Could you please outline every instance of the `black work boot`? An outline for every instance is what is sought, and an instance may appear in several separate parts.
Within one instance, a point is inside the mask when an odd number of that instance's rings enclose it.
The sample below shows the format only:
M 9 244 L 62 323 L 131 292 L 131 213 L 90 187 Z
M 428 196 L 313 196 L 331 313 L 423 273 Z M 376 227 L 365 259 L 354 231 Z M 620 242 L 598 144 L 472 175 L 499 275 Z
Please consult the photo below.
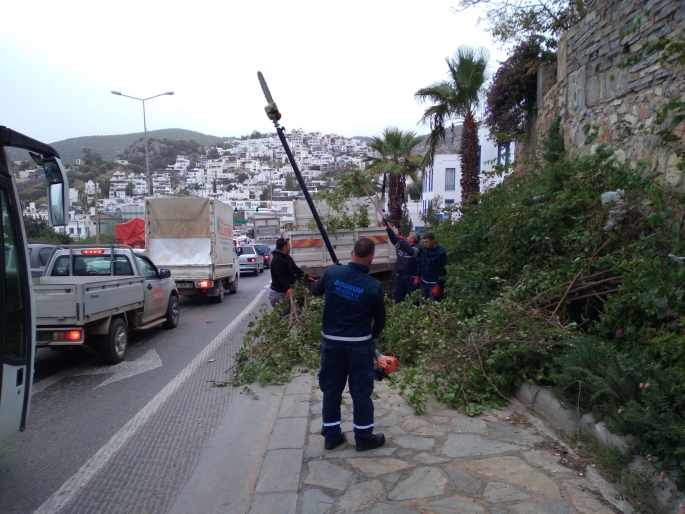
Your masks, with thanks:
M 384 434 L 380 433 L 378 434 L 374 434 L 369 440 L 362 443 L 356 443 L 356 451 L 365 451 L 375 449 L 380 447 L 385 444 L 385 439 Z
M 332 442 L 325 442 L 325 449 L 328 450 L 332 450 L 339 446 L 340 445 L 346 442 L 346 437 L 344 433 L 342 433 L 337 440 L 336 440 Z

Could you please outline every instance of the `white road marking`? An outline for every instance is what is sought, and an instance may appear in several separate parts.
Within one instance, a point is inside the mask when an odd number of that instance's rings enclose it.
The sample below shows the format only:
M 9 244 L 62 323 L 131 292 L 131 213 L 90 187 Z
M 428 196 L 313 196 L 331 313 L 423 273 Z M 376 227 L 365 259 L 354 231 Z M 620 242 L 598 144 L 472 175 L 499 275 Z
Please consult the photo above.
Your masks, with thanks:
M 155 349 L 151 349 L 140 357 L 132 361 L 124 361 L 115 366 L 92 366 L 75 374 L 75 376 L 104 374 L 108 374 L 112 375 L 93 389 L 143 373 L 162 366 L 162 361 Z
M 104 365 L 86 365 L 75 368 L 65 369 L 33 385 L 32 391 L 32 395 L 36 395 L 62 379 L 69 377 L 91 375 L 107 374 L 112 375 L 93 389 L 163 366 L 162 361 L 155 349 L 151 349 L 143 355 L 132 361 L 124 361 L 119 364 L 114 366 Z
M 226 328 L 175 377 L 144 407 L 130 420 L 73 475 L 34 512 L 34 514 L 55 514 L 76 495 L 90 480 L 94 475 L 104 467 L 120 448 L 140 430 L 144 425 L 183 384 L 190 377 L 193 372 L 207 361 L 209 355 L 215 351 L 223 342 L 223 338 L 260 302 L 265 291 L 261 291 L 255 298 Z
M 31 393 L 33 397 L 58 382 L 64 378 L 68 377 L 73 375 L 74 371 L 73 369 L 64 369 L 32 385 L 32 389 Z M 94 357 L 93 361 L 96 359 Z

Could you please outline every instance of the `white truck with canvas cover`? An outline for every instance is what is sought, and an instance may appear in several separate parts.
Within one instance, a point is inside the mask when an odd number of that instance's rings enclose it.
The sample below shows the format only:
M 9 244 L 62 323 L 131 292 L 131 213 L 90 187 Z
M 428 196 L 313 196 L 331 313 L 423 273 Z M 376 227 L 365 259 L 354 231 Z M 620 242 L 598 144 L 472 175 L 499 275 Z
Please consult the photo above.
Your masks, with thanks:
M 165 328 L 175 328 L 179 320 L 179 298 L 177 289 L 168 269 L 158 269 L 148 257 L 136 253 L 127 245 L 97 245 L 93 246 L 73 245 L 55 247 L 46 266 L 44 274 L 36 279 L 33 288 L 36 310 L 36 346 L 57 349 L 73 346 L 89 346 L 98 350 L 104 362 L 115 364 L 123 360 L 128 344 L 128 329 L 147 329 L 163 324 Z
M 254 236 L 255 242 L 265 244 L 274 249 L 277 240 L 280 236 L 280 218 L 276 216 L 269 216 L 255 215 L 253 222 L 254 230 Z
M 146 253 L 153 261 L 170 270 L 174 277 L 180 294 L 186 296 L 205 296 L 212 302 L 219 303 L 223 301 L 225 292 L 237 293 L 239 283 L 239 262 L 233 239 L 233 209 L 219 200 L 203 198 L 155 198 L 146 200 Z

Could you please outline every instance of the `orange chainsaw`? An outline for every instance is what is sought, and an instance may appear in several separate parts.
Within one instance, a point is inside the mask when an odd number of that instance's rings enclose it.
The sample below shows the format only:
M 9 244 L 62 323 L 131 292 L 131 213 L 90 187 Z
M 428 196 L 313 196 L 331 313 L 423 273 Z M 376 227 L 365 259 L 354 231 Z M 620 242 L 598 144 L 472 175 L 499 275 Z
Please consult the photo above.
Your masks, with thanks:
M 375 378 L 377 381 L 381 381 L 388 376 L 393 372 L 398 369 L 400 363 L 397 358 L 390 356 L 385 356 L 376 351 L 376 357 L 377 361 L 375 365 Z

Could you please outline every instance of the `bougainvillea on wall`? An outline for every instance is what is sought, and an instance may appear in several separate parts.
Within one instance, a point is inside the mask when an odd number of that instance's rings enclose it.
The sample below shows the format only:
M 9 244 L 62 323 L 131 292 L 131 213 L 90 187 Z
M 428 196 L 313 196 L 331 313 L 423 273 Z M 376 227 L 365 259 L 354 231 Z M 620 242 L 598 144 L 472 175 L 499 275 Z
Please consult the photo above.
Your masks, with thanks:
M 534 112 L 535 107 L 537 87 L 537 71 L 541 64 L 555 60 L 555 54 L 543 49 L 542 40 L 538 37 L 533 37 L 514 48 L 510 57 L 499 68 L 488 91 L 485 109 L 484 123 L 489 127 L 491 139 L 503 143 L 514 140 L 523 135 L 522 123 Z

